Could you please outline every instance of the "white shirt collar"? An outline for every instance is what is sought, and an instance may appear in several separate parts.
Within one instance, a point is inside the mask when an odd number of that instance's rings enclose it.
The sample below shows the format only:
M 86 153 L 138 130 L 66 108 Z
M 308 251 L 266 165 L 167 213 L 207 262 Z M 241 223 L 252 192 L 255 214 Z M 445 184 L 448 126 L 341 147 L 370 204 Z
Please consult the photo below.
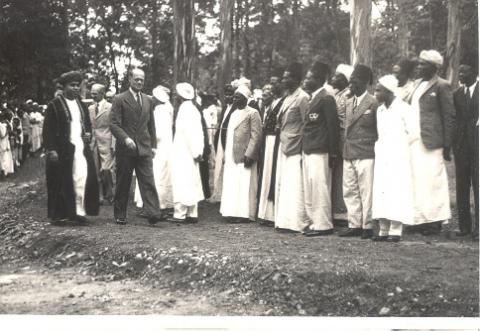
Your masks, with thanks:
M 476 80 L 471 86 L 467 87 L 469 91 L 470 97 L 472 97 L 475 89 L 478 83 L 478 80 Z
M 133 91 L 133 90 L 130 86 L 129 91 L 131 92 L 135 99 L 136 101 L 136 98 L 137 94 L 141 94 L 141 92 L 135 93 L 137 92 Z
M 325 89 L 325 86 L 321 86 L 321 87 L 317 89 L 317 90 L 312 93 L 312 95 L 311 99 L 315 98 L 316 95 L 321 92 L 321 90 Z
M 357 101 L 357 104 L 356 102 L 357 106 L 360 104 L 367 94 L 368 92 L 368 90 L 365 90 L 365 91 L 362 95 L 358 97 L 354 95 L 354 99 L 355 97 Z

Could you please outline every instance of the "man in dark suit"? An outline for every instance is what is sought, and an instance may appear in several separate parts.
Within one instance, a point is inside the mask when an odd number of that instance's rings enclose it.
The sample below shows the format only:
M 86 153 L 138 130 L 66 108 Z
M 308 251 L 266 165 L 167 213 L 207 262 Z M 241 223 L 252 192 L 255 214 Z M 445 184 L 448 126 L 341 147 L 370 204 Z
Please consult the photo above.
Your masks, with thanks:
M 305 77 L 304 84 L 305 89 L 313 92 L 306 115 L 302 135 L 302 144 L 303 176 L 305 205 L 309 226 L 303 235 L 310 236 L 320 236 L 333 234 L 332 212 L 331 205 L 331 188 L 332 170 L 339 153 L 338 149 L 339 127 L 335 98 L 327 92 L 324 85 L 330 74 L 330 68 L 327 64 L 315 61 Z
M 372 238 L 372 201 L 374 158 L 374 146 L 377 139 L 376 114 L 378 103 L 374 96 L 370 95 L 367 90 L 367 86 L 372 83 L 372 73 L 370 68 L 364 65 L 356 65 L 350 79 L 350 89 L 353 94 L 352 98 L 348 99 L 346 106 L 345 139 L 343 150 L 344 165 L 343 182 L 343 194 L 347 209 L 349 229 L 339 235 L 343 237 L 361 236 L 362 239 Z
M 154 224 L 162 219 L 157 192 L 155 186 L 152 164 L 152 159 L 155 153 L 156 145 L 156 135 L 153 111 L 153 103 L 150 97 L 142 93 L 145 75 L 141 69 L 134 69 L 130 74 L 130 89 L 114 97 L 111 112 L 111 131 L 116 139 L 116 152 L 117 182 L 114 206 L 114 216 L 116 224 L 126 224 L 126 214 L 129 194 L 133 172 L 135 170 L 144 206 L 145 214 L 150 224 Z
M 478 113 L 479 109 L 478 98 L 478 90 L 477 71 L 473 66 L 463 64 L 459 68 L 459 80 L 463 85 L 458 88 L 454 93 L 454 104 L 456 112 L 456 120 L 457 128 L 453 146 L 455 160 L 456 174 L 456 196 L 459 219 L 459 231 L 456 236 L 464 236 L 472 234 L 473 238 L 478 240 L 479 232 L 479 218 L 478 197 L 479 183 L 478 179 L 479 163 L 479 150 Z M 475 221 L 472 232 L 472 226 L 470 208 L 470 188 L 473 187 L 475 203 Z

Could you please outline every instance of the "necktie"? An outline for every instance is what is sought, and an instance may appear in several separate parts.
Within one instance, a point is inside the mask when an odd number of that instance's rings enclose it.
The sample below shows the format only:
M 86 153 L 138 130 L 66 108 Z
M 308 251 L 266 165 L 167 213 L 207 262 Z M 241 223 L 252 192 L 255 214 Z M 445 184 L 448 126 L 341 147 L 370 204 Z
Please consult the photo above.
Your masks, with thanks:
M 354 112 L 357 106 L 357 98 L 355 95 L 353 98 L 353 107 L 352 109 Z
M 95 111 L 95 115 L 97 116 L 99 111 L 98 103 L 96 103 Z
M 140 98 L 140 93 L 137 93 L 136 97 L 137 101 L 138 105 L 139 103 L 140 108 L 142 108 L 141 97 Z

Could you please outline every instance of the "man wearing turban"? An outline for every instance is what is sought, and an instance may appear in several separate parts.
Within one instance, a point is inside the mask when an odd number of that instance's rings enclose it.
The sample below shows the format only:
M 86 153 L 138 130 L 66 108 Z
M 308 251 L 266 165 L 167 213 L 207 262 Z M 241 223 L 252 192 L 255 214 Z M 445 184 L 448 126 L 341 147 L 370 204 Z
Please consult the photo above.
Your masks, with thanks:
M 451 161 L 450 151 L 455 128 L 455 112 L 453 104 L 453 94 L 449 83 L 438 76 L 437 71 L 443 64 L 443 57 L 436 50 L 424 50 L 419 54 L 418 70 L 420 78 L 415 83 L 414 91 L 409 100 L 413 109 L 412 132 L 414 139 L 411 145 L 411 159 L 412 163 L 415 211 L 414 222 L 422 225 L 421 230 L 424 235 L 436 234 L 440 232 L 442 221 L 446 221 L 451 218 L 450 204 L 447 173 L 444 161 Z
M 89 145 L 92 135 L 92 131 L 89 113 L 78 99 L 82 77 L 81 73 L 73 71 L 63 74 L 58 81 L 63 87 L 63 95 L 58 95 L 48 105 L 44 122 L 43 138 L 47 159 L 46 168 L 48 203 L 48 218 L 56 224 L 67 220 L 84 224 L 87 222 L 86 215 L 98 215 L 99 209 L 99 194 L 96 170 L 91 149 Z

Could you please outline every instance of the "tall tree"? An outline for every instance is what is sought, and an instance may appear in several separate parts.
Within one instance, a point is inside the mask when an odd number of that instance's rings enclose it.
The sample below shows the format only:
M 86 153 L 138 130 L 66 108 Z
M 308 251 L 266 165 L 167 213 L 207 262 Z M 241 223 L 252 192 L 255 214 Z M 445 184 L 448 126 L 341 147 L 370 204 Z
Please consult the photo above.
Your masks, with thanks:
M 231 42 L 232 38 L 232 25 L 231 25 L 233 13 L 234 3 L 235 0 L 221 0 L 220 7 L 220 43 L 219 47 L 220 53 L 220 64 L 217 79 L 217 90 L 219 93 L 222 104 L 224 104 L 224 94 L 223 89 L 225 84 L 231 80 L 232 76 L 232 46 Z
M 448 16 L 447 37 L 446 58 L 447 70 L 446 72 L 447 78 L 454 87 L 458 81 L 458 68 L 460 63 L 461 51 L 460 44 L 461 46 L 461 28 L 462 24 L 461 21 L 460 8 L 461 2 L 456 0 L 448 0 Z
M 350 16 L 350 60 L 352 65 L 359 64 L 364 64 L 370 66 L 372 65 L 371 32 L 371 24 L 372 0 L 352 0 L 352 6 Z
M 195 19 L 194 0 L 173 0 L 174 12 L 174 68 L 173 72 L 174 78 L 174 86 L 177 82 L 186 81 L 194 84 L 194 62 L 196 50 L 195 33 Z
M 409 38 L 408 15 L 407 0 L 397 0 L 398 12 L 398 44 L 400 53 L 402 57 L 408 57 L 409 53 Z

